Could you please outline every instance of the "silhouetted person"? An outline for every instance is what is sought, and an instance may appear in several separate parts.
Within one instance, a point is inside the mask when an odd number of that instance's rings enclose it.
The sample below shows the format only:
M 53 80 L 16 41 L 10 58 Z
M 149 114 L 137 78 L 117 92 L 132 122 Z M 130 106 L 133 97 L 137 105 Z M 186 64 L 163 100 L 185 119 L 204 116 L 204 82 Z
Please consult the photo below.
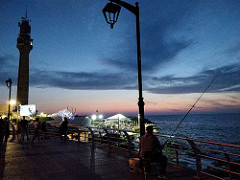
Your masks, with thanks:
M 43 133 L 45 140 L 46 138 L 46 121 L 43 121 L 41 124 L 41 132 Z
M 163 155 L 162 154 L 162 149 L 163 147 L 161 146 L 159 141 L 156 136 L 153 135 L 153 128 L 152 126 L 148 126 L 146 129 L 147 133 L 140 138 L 139 149 L 139 156 L 140 160 L 139 171 L 142 171 L 144 165 L 145 167 L 147 172 L 149 171 L 150 167 L 150 162 L 158 162 L 159 164 L 159 168 L 158 177 L 161 179 L 166 179 L 166 175 L 167 157 Z
M 2 118 L 0 116 L 0 151 L 3 143 L 4 135 L 4 129 L 3 131 L 4 127 L 4 122 Z
M 22 135 L 22 139 L 24 142 L 24 136 L 26 135 L 27 136 L 27 140 L 29 140 L 28 131 L 28 122 L 25 118 L 25 116 L 23 116 L 23 118 L 20 123 L 21 124 L 21 128 L 22 132 L 21 130 Z
M 35 122 L 34 123 L 34 136 L 32 140 L 31 141 L 32 144 L 33 142 L 36 138 L 38 138 L 38 142 L 40 142 L 40 138 L 39 127 L 39 118 L 36 118 Z
M 62 136 L 64 136 L 64 142 L 66 142 L 67 134 L 67 130 L 68 122 L 66 117 L 64 117 L 64 120 L 61 124 L 59 128 L 60 135 L 60 139 L 62 140 Z
M 4 134 L 4 143 L 7 143 L 10 133 L 9 125 L 9 121 L 7 117 L 5 117 L 4 120 L 3 130 Z
M 21 123 L 19 120 L 17 123 L 17 128 L 16 132 L 18 140 L 18 141 L 22 140 L 22 136 L 21 138 L 22 134 L 22 128 Z

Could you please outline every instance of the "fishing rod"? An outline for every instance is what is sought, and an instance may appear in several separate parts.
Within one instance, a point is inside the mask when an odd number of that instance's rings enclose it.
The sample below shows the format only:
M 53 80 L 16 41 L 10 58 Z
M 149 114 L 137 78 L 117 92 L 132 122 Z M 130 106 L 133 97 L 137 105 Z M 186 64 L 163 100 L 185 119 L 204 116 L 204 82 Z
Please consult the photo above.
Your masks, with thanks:
M 203 95 L 212 84 L 215 80 L 219 74 L 220 73 L 217 73 L 210 83 L 208 85 L 204 90 L 196 101 L 184 116 L 179 123 L 175 129 L 171 134 L 163 145 L 162 148 L 163 149 L 167 143 L 174 134 L 179 127 L 188 115 L 198 102 L 201 98 Z

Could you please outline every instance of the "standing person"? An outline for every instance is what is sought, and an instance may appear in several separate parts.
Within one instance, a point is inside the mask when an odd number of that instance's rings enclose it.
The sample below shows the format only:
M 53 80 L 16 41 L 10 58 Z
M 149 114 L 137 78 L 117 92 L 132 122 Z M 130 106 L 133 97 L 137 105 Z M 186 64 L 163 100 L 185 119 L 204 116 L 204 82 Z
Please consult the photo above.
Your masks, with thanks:
M 46 138 L 46 121 L 44 120 L 41 124 L 41 132 L 43 133 L 44 137 L 45 140 Z
M 28 131 L 28 122 L 25 118 L 25 116 L 23 116 L 23 118 L 20 123 L 21 123 L 22 133 L 21 131 L 22 135 L 22 139 L 24 142 L 24 136 L 26 135 L 27 136 L 27 140 L 29 140 Z
M 159 141 L 156 136 L 153 135 L 153 126 L 148 126 L 146 129 L 146 134 L 144 135 L 140 138 L 139 149 L 139 156 L 140 160 L 139 171 L 142 171 L 143 167 L 143 164 L 144 160 L 147 160 L 146 169 L 148 172 L 149 168 L 149 160 L 153 162 L 157 162 L 159 163 L 159 167 L 158 178 L 163 179 L 167 179 L 166 176 L 167 157 L 163 155 L 162 156 L 162 151 L 163 147 L 161 146 Z
M 5 117 L 4 120 L 3 128 L 4 136 L 5 140 L 4 138 L 4 143 L 7 143 L 8 137 L 9 139 L 10 132 L 9 125 L 9 121 L 7 117 Z
M 4 122 L 1 116 L 0 119 L 0 149 L 1 151 L 1 147 L 3 143 L 4 133 Z
M 64 117 L 64 120 L 61 124 L 59 128 L 60 133 L 60 137 L 62 141 L 62 136 L 64 136 L 64 142 L 66 142 L 67 134 L 67 130 L 68 122 L 66 117 Z
M 32 144 L 33 142 L 36 138 L 38 138 L 38 142 L 40 142 L 39 126 L 39 118 L 36 118 L 35 122 L 34 123 L 34 136 L 31 141 Z
M 21 121 L 18 121 L 17 124 L 17 131 L 16 132 L 19 143 L 20 141 L 21 139 L 22 141 L 22 136 L 21 138 L 22 134 L 22 130 Z

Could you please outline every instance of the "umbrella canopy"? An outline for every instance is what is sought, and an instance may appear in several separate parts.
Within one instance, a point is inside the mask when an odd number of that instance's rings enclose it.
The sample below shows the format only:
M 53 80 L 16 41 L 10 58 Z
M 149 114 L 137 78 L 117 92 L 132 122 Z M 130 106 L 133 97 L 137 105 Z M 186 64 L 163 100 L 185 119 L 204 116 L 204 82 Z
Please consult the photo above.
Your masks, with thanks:
M 70 120 L 74 120 L 74 116 L 71 112 L 66 109 L 65 109 L 58 111 L 58 112 L 53 114 L 52 116 L 58 116 L 62 117 L 62 119 L 63 121 L 64 117 L 68 118 Z
M 127 117 L 121 114 L 117 114 L 113 116 L 112 116 L 106 119 L 109 120 L 120 120 L 127 119 Z

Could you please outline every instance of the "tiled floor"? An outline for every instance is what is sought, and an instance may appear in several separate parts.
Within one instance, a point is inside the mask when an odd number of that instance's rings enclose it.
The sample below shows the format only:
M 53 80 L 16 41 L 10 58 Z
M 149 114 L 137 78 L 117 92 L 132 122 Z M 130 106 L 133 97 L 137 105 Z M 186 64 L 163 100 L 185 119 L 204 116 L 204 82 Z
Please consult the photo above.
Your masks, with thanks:
M 144 179 L 143 174 L 133 173 L 129 172 L 129 164 L 128 162 L 129 158 L 120 154 L 113 150 L 109 151 L 99 147 L 92 147 L 91 144 L 86 144 L 69 141 L 67 143 L 63 143 L 58 140 L 44 140 L 39 143 L 32 145 L 28 142 L 20 144 L 15 141 L 13 142 L 8 142 L 7 146 L 2 146 L 0 166 L 0 179 L 11 179 L 22 179 L 26 180 L 31 179 L 38 180 L 49 179 L 66 180 L 70 179 L 72 180 L 76 179 L 89 180 L 119 180 L 139 180 Z M 167 175 L 169 179 L 177 180 L 180 179 L 193 179 L 195 172 L 188 169 L 179 168 L 169 164 L 167 168 Z M 149 175 L 149 179 L 157 179 L 157 175 L 153 173 Z

